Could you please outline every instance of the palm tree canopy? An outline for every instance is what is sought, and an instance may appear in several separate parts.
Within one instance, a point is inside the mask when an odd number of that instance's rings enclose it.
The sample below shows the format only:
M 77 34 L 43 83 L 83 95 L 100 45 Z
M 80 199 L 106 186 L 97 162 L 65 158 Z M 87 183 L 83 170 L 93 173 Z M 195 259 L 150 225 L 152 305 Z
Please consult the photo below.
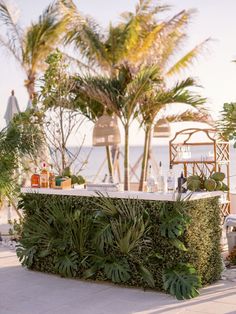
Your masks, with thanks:
M 54 4 L 50 4 L 46 9 L 39 18 L 37 22 L 32 24 L 27 30 L 25 34 L 23 46 L 23 64 L 29 69 L 33 72 L 42 67 L 42 64 L 48 55 L 54 48 L 58 42 L 65 28 L 67 21 L 65 18 L 61 18 L 61 13 L 58 9 L 58 5 Z
M 158 113 L 162 109 L 166 107 L 166 105 L 173 104 L 179 105 L 181 104 L 185 104 L 195 108 L 199 108 L 203 111 L 202 105 L 206 102 L 206 99 L 197 94 L 188 88 L 197 87 L 197 84 L 194 79 L 190 77 L 177 83 L 171 88 L 163 88 L 163 87 L 158 90 L 154 91 L 151 97 L 145 99 L 143 104 L 140 105 L 141 119 L 142 125 L 152 125 Z
M 179 59 L 173 63 L 173 58 L 179 51 L 186 39 L 186 27 L 195 12 L 194 10 L 183 10 L 168 20 L 164 20 L 159 17 L 160 13 L 167 11 L 169 7 L 165 5 L 159 5 L 153 4 L 154 0 L 140 0 L 136 7 L 135 12 L 125 12 L 121 15 L 122 21 L 115 26 L 110 24 L 108 31 L 104 32 L 93 19 L 84 17 L 75 9 L 75 18 L 71 28 L 66 37 L 66 42 L 73 42 L 82 56 L 83 60 L 86 60 L 90 66 L 94 66 L 108 73 L 114 73 L 120 65 L 128 62 L 133 71 L 138 71 L 142 65 L 146 65 L 155 64 L 159 66 L 163 74 L 173 74 L 191 65 L 194 59 L 202 52 L 208 41 L 208 39 L 199 44 Z
M 123 124 L 129 123 L 131 121 L 137 106 L 142 99 L 150 93 L 153 87 L 153 84 L 157 84 L 160 80 L 159 75 L 159 70 L 156 66 L 142 68 L 138 73 L 134 75 L 127 66 L 121 66 L 116 76 L 112 78 L 102 76 L 94 77 L 96 76 L 81 77 L 77 78 L 78 82 L 77 87 L 77 96 L 78 104 L 80 104 L 82 100 L 93 101 L 93 106 L 100 104 L 105 109 L 115 113 L 121 120 Z
M 6 29 L 6 36 L 0 35 L 0 45 L 11 53 L 27 74 L 27 80 L 25 84 L 27 87 L 35 81 L 35 78 L 39 71 L 43 69 L 44 65 L 44 61 L 47 56 L 55 47 L 59 42 L 63 32 L 65 31 L 69 21 L 70 12 L 63 4 L 60 0 L 56 1 L 49 5 L 39 17 L 38 21 L 33 23 L 23 31 L 14 15 L 13 9 L 3 0 L 0 0 L 0 22 Z

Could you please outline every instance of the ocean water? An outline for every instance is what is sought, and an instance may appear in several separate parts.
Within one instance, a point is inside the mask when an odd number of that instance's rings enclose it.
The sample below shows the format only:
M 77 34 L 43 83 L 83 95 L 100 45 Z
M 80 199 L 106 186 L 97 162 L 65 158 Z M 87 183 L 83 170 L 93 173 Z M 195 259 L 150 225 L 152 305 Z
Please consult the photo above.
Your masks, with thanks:
M 103 147 L 83 147 L 76 163 L 75 169 L 78 170 L 81 166 L 84 161 L 88 158 L 88 162 L 82 169 L 81 173 L 88 181 L 92 181 L 96 178 L 96 182 L 101 182 L 108 173 L 105 148 Z M 169 163 L 169 145 L 164 145 L 162 146 L 153 146 L 152 149 L 153 170 L 155 176 L 155 164 L 159 164 L 160 160 L 162 162 L 163 170 L 163 174 L 166 175 L 168 171 Z M 232 190 L 236 190 L 236 150 L 231 147 L 230 152 L 230 185 Z M 212 152 L 204 150 L 200 147 L 192 147 L 191 150 L 192 154 L 192 158 L 200 160 L 205 159 L 209 159 L 212 153 Z M 143 150 L 143 146 L 130 146 L 130 164 L 132 168 L 140 157 Z M 137 182 L 140 174 L 141 167 L 141 163 L 139 163 L 139 167 L 133 171 L 131 169 L 131 182 Z M 120 166 L 121 174 L 123 177 L 123 147 L 121 147 L 120 162 Z M 182 169 L 182 166 L 174 166 L 173 170 L 178 177 Z

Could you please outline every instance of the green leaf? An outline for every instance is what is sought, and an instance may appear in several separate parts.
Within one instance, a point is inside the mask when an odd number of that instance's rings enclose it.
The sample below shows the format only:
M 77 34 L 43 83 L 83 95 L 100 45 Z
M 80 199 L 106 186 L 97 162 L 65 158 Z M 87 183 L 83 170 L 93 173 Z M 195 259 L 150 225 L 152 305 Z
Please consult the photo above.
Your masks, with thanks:
M 44 250 L 39 253 L 39 257 L 43 257 L 42 258 L 47 256 L 51 253 L 47 250 Z
M 186 264 L 181 264 L 174 268 L 168 269 L 165 270 L 163 274 L 164 289 L 174 296 L 179 300 L 188 299 L 195 297 L 199 295 L 199 291 L 197 289 L 201 287 L 201 281 L 195 270 L 192 265 Z
M 185 246 L 183 242 L 178 239 L 170 239 L 171 244 L 172 244 L 177 248 L 182 251 L 186 251 L 188 250 Z
M 73 253 L 63 255 L 63 256 L 56 257 L 55 268 L 58 272 L 58 273 L 64 277 L 74 277 L 78 268 L 78 256 L 75 252 L 71 252 Z
M 165 219 L 163 219 L 161 224 L 160 226 L 160 230 L 161 234 L 163 237 L 174 238 L 178 237 L 182 235 L 185 229 L 185 227 L 186 221 L 184 217 L 179 216 L 171 217 L 165 216 Z
M 120 283 L 121 282 L 125 282 L 129 280 L 130 278 L 130 269 L 128 264 L 126 260 L 124 259 L 120 260 L 113 260 L 110 262 L 106 262 L 104 266 L 104 271 L 108 279 L 110 279 L 114 282 Z
M 31 247 L 27 249 L 23 248 L 22 246 L 18 246 L 16 250 L 17 257 L 18 257 L 23 266 L 30 267 L 31 267 L 34 261 L 34 260 L 37 250 L 36 246 Z
M 162 256 L 161 254 L 157 252 L 155 252 L 151 253 L 151 254 L 147 256 L 146 260 L 152 260 L 150 261 L 155 260 L 153 261 L 160 260 L 164 260 L 163 254 Z
M 142 265 L 139 265 L 139 267 L 140 273 L 143 279 L 148 285 L 149 287 L 154 288 L 155 286 L 155 282 L 153 277 L 150 271 Z
M 98 269 L 97 265 L 94 265 L 88 269 L 83 273 L 83 277 L 86 279 L 91 277 L 96 273 Z

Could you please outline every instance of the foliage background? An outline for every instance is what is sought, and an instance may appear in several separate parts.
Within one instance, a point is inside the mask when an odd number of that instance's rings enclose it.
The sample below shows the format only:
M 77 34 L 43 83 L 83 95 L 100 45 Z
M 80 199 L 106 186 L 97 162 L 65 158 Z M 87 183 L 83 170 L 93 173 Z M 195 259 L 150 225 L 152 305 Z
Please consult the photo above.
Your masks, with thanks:
M 187 284 L 190 277 L 194 277 L 194 270 L 199 275 L 203 285 L 211 283 L 219 279 L 222 268 L 220 249 L 220 210 L 217 197 L 192 201 L 186 201 L 186 207 L 180 202 L 145 201 L 125 199 L 126 200 L 103 198 L 26 194 L 21 196 L 20 206 L 25 212 L 21 245 L 18 249 L 18 255 L 23 265 L 35 270 L 63 275 L 67 277 L 90 278 L 97 280 L 110 280 L 116 283 L 124 283 L 131 286 L 150 287 L 159 290 L 167 290 L 164 285 L 168 271 L 183 272 L 186 276 L 186 266 L 188 275 Z M 199 281 L 185 298 L 196 296 L 195 288 L 199 288 Z M 180 292 L 179 299 L 184 296 Z M 178 291 L 173 293 L 178 296 Z

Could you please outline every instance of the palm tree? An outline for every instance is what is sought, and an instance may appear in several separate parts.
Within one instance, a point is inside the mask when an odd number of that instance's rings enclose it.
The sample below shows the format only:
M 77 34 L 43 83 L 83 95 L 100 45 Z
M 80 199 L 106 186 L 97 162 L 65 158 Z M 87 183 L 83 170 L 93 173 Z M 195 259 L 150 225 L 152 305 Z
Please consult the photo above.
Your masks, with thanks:
M 159 72 L 158 68 L 154 66 L 150 67 L 146 67 L 142 69 L 137 73 L 133 75 L 128 67 L 123 66 L 119 68 L 119 72 L 113 78 L 101 76 L 95 77 L 96 76 L 79 77 L 77 86 L 79 95 L 84 98 L 90 99 L 99 103 L 112 112 L 115 113 L 120 120 L 124 128 L 125 134 L 124 165 L 124 189 L 129 190 L 129 129 L 132 122 L 135 117 L 138 104 L 150 93 L 153 88 L 153 85 L 159 83 Z
M 147 173 L 147 169 L 148 159 L 151 142 L 151 133 L 154 122 L 159 112 L 168 105 L 171 104 L 181 105 L 183 104 L 188 105 L 195 108 L 198 108 L 207 100 L 188 90 L 191 87 L 196 87 L 196 82 L 191 78 L 187 78 L 187 79 L 177 83 L 176 85 L 171 88 L 165 88 L 163 87 L 156 90 L 150 95 L 151 97 L 145 99 L 144 102 L 140 106 L 141 120 L 141 124 L 144 128 L 145 134 L 144 148 L 142 162 L 141 173 L 139 185 L 139 190 L 142 191 L 144 187 L 144 181 L 146 177 Z M 185 112 L 185 119 L 191 118 L 189 112 Z M 181 119 L 184 119 L 184 116 L 182 115 Z
M 22 29 L 15 18 L 13 10 L 4 0 L 0 0 L 0 22 L 6 31 L 6 36 L 0 35 L 0 46 L 6 49 L 15 59 L 25 73 L 26 77 L 25 84 L 30 98 L 33 97 L 35 90 L 35 81 L 38 75 L 45 67 L 44 61 L 50 52 L 59 44 L 61 37 L 67 26 L 70 14 L 66 7 L 59 0 L 49 5 L 39 17 L 37 22 L 33 22 L 29 27 Z
M 141 66 L 154 64 L 158 66 L 163 78 L 172 76 L 187 68 L 202 51 L 206 45 L 209 39 L 206 40 L 196 46 L 174 62 L 171 63 L 173 57 L 183 44 L 186 38 L 186 27 L 195 11 L 191 10 L 183 10 L 168 20 L 162 21 L 157 18 L 158 14 L 169 9 L 166 5 L 161 6 L 153 4 L 153 0 L 140 0 L 136 7 L 135 12 L 124 12 L 121 16 L 123 20 L 118 25 L 114 26 L 110 24 L 107 34 L 103 33 L 97 24 L 90 18 L 85 18 L 74 8 L 76 25 L 72 22 L 72 26 L 66 37 L 66 42 L 74 43 L 86 63 L 86 66 L 107 74 L 112 77 L 116 75 L 120 65 L 128 64 L 133 73 L 139 72 Z M 150 142 L 150 138 L 146 137 L 145 144 L 146 147 Z
M 124 12 L 121 16 L 122 20 L 119 24 L 115 26 L 110 23 L 108 31 L 106 32 L 101 31 L 101 28 L 92 18 L 84 17 L 77 10 L 75 5 L 73 6 L 74 16 L 71 21 L 71 26 L 66 35 L 66 43 L 73 43 L 78 50 L 87 67 L 88 67 L 106 74 L 115 75 L 119 66 L 127 62 L 132 71 L 138 71 L 142 65 L 147 65 L 154 64 L 158 65 L 163 72 L 171 56 L 175 55 L 183 44 L 186 37 L 186 33 L 185 29 L 194 13 L 194 10 L 184 10 L 175 15 L 170 20 L 162 21 L 157 18 L 157 15 L 170 8 L 166 5 L 153 5 L 153 0 L 140 0 L 136 6 L 135 13 L 131 12 Z M 206 40 L 196 46 L 177 61 L 175 65 L 168 70 L 168 74 L 174 73 L 190 65 L 199 54 L 205 46 L 208 40 Z M 73 4 L 72 0 L 68 0 L 70 3 Z

